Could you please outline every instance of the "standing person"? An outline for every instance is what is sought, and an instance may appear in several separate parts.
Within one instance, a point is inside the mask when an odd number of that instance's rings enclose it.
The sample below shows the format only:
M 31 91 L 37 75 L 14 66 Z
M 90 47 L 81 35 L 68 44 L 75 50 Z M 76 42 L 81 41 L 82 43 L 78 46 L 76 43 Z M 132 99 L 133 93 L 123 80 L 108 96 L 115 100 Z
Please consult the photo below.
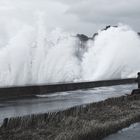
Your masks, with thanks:
M 138 74 L 137 79 L 136 81 L 138 82 L 138 89 L 140 89 L 140 72 L 138 72 L 137 76 Z

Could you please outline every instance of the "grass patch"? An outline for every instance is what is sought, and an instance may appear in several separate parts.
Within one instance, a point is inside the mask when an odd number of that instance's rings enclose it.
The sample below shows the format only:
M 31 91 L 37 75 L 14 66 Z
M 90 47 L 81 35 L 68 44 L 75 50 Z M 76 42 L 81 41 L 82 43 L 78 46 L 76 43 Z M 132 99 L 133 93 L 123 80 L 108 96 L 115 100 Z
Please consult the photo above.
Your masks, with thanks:
M 82 106 L 74 107 L 67 110 L 51 113 L 39 114 L 13 118 L 7 119 L 3 124 L 0 129 L 0 140 L 100 140 L 110 134 L 114 133 L 123 128 L 140 121 L 140 95 L 129 95 L 125 96 L 107 99 L 107 100 Z

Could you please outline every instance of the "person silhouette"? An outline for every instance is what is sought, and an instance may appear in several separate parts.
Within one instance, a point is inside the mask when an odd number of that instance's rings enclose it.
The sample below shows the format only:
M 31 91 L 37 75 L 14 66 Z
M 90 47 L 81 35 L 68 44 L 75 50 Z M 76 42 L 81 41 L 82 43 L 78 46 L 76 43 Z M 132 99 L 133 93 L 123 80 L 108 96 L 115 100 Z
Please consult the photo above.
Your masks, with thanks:
M 136 81 L 138 84 L 138 89 L 140 89 L 140 72 L 138 72 Z

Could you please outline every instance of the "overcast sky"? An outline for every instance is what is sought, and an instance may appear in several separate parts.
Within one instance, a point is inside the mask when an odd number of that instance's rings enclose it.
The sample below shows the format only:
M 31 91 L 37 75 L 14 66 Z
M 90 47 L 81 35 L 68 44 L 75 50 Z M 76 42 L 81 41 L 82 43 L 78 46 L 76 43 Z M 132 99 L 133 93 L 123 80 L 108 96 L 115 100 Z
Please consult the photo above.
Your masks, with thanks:
M 59 27 L 67 31 L 69 31 L 77 33 L 84 33 L 90 35 L 91 35 L 98 30 L 109 24 L 114 25 L 118 24 L 119 23 L 123 23 L 131 26 L 134 30 L 139 31 L 140 31 L 140 25 L 139 27 L 140 19 L 140 0 L 0 0 L 0 25 L 4 25 L 7 24 L 7 26 L 11 25 L 12 24 L 14 28 L 15 21 L 16 22 L 20 24 L 34 24 L 34 23 L 36 19 L 36 15 L 39 11 L 40 12 L 44 13 L 44 21 L 46 26 L 50 29 L 54 28 Z M 0 27 L 3 28 L 2 26 Z

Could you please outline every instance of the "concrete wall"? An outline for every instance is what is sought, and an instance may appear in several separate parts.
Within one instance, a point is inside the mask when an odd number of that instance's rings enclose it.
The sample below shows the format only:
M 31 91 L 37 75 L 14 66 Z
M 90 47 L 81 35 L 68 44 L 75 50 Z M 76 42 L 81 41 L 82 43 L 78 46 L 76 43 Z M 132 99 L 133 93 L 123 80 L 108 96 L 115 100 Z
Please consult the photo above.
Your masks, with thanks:
M 68 83 L 60 83 L 44 85 L 34 85 L 26 86 L 8 87 L 4 87 L 0 88 L 0 100 L 12 98 L 30 97 L 32 97 L 36 95 L 43 94 L 53 93 L 56 92 L 69 91 L 83 89 L 87 89 L 96 87 L 111 86 L 116 85 L 129 84 L 136 83 L 136 79 L 134 78 L 130 78 L 128 79 L 124 79 L 112 80 L 96 81 L 90 82 L 86 82 Z

